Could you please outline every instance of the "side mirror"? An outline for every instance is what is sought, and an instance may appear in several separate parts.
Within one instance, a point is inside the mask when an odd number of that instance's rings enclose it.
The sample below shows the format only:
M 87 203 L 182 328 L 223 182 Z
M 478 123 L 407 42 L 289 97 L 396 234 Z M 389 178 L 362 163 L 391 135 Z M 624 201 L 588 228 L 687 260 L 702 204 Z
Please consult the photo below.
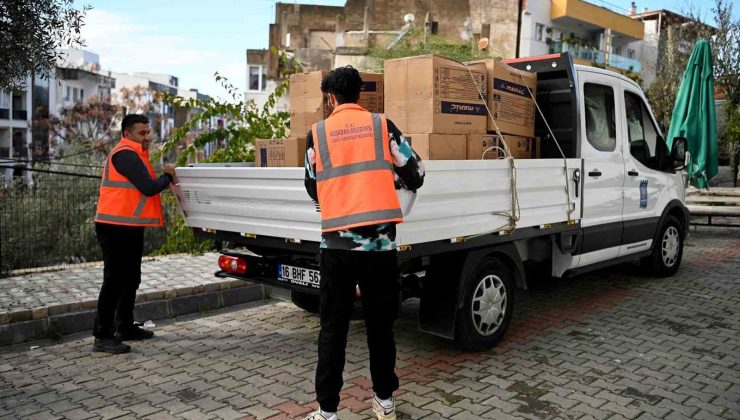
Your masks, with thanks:
M 675 170 L 682 170 L 686 167 L 687 144 L 687 139 L 684 137 L 675 137 L 673 140 L 671 152 L 672 164 L 672 168 Z

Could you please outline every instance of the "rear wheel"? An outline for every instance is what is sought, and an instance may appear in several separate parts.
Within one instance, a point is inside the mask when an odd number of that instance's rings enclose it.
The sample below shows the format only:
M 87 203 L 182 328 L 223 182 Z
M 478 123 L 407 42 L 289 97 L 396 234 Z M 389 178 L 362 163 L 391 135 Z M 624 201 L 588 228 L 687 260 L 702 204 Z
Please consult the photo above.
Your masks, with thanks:
M 463 301 L 462 306 L 458 311 L 456 331 L 456 342 L 462 349 L 474 351 L 485 350 L 494 346 L 503 336 L 511 320 L 513 309 L 513 289 L 512 274 L 500 259 L 491 256 L 480 262 L 469 277 L 464 280 L 463 288 Z
M 660 277 L 669 277 L 676 273 L 680 265 L 682 259 L 684 235 L 684 228 L 675 216 L 668 216 L 661 227 L 658 238 L 658 242 L 653 245 L 653 254 L 644 261 L 648 264 L 653 275 Z

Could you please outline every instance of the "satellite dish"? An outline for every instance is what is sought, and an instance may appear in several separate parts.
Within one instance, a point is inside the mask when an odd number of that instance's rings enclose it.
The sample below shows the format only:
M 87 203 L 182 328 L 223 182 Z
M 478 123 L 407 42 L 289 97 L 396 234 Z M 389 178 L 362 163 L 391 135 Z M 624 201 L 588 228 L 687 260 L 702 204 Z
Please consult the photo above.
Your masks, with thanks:
M 481 38 L 480 38 L 478 42 L 478 48 L 481 50 L 485 50 L 489 45 L 489 38 L 485 37 Z
M 415 16 L 411 13 L 407 13 L 409 14 L 404 15 L 403 19 L 405 24 L 411 24 L 415 22 Z

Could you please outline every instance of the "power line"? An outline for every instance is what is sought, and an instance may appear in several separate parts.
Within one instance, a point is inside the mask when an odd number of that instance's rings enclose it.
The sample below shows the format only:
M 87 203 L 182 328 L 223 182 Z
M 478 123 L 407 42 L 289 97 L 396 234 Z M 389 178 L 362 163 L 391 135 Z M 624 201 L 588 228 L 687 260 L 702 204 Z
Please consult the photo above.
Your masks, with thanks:
M 69 166 L 78 167 L 82 167 L 98 169 L 102 169 L 104 166 L 94 165 L 89 165 L 69 163 L 58 162 L 49 160 L 39 161 L 24 160 L 20 159 L 10 158 L 0 158 L 0 163 L 10 163 L 8 162 L 21 163 L 43 164 L 56 165 Z
M 5 168 L 17 170 L 55 174 L 70 176 L 96 179 L 100 180 L 102 176 L 96 176 L 71 172 L 55 171 L 39 169 L 22 167 L 18 167 L 10 166 L 0 165 L 0 168 Z

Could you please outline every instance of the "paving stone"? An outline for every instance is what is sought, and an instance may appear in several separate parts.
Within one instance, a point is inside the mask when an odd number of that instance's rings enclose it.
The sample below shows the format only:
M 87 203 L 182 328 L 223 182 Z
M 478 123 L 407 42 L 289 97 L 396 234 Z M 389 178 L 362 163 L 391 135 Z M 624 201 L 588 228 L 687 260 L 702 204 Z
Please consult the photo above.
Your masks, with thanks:
M 399 419 L 621 418 L 732 418 L 740 409 L 740 375 L 733 367 L 740 350 L 740 324 L 736 308 L 740 307 L 740 295 L 727 292 L 740 289 L 740 236 L 731 231 L 700 229 L 689 237 L 680 272 L 668 279 L 648 278 L 636 264 L 627 264 L 575 278 L 561 279 L 546 290 L 536 287 L 516 292 L 515 316 L 504 339 L 496 348 L 480 353 L 460 353 L 450 342 L 417 331 L 418 300 L 405 302 L 395 330 L 401 383 L 397 396 Z M 52 417 L 81 418 L 83 412 L 95 418 L 272 418 L 298 418 L 316 406 L 313 382 L 319 319 L 281 300 L 267 300 L 225 309 L 212 309 L 157 322 L 156 339 L 132 343 L 134 352 L 116 356 L 91 353 L 89 330 L 30 351 L 28 345 L 0 348 L 0 418 Z M 263 293 L 261 286 L 234 284 L 220 290 L 222 279 L 211 278 L 215 259 L 180 256 L 144 264 L 146 293 L 190 287 L 194 294 L 176 299 L 193 299 L 202 292 L 220 293 L 215 302 L 223 304 L 227 293 Z M 349 330 L 344 390 L 340 413 L 343 419 L 368 419 L 372 386 L 369 377 L 365 331 L 362 321 L 353 321 Z M 90 271 L 80 303 L 97 293 L 100 268 Z M 83 273 L 63 271 L 53 274 L 68 279 Z M 48 321 L 73 312 L 52 313 L 50 306 Z M 158 303 L 144 298 L 139 307 Z M 28 305 L 50 297 L 41 295 Z

